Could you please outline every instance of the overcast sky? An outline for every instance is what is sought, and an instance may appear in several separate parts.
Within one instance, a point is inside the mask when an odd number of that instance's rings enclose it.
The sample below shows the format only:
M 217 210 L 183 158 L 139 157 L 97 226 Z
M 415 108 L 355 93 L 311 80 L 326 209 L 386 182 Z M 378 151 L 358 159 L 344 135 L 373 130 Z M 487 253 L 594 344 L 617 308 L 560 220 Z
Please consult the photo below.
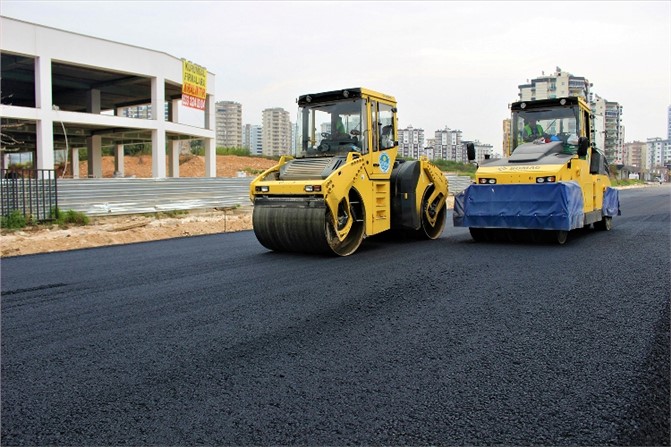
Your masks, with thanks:
M 244 124 L 261 124 L 261 113 L 264 108 L 281 107 L 289 111 L 295 121 L 296 97 L 305 93 L 362 86 L 395 96 L 398 102 L 400 127 L 424 128 L 426 138 L 432 138 L 435 131 L 446 127 L 462 130 L 464 139 L 477 139 L 501 152 L 502 120 L 509 116 L 508 104 L 518 99 L 519 85 L 558 68 L 593 82 L 593 93 L 622 105 L 626 142 L 654 137 L 667 138 L 667 108 L 671 103 L 671 1 L 528 2 L 493 1 L 398 2 L 252 1 L 51 1 L 1 0 L 0 15 L 160 51 L 200 64 L 216 75 L 216 100 L 231 100 L 242 103 Z

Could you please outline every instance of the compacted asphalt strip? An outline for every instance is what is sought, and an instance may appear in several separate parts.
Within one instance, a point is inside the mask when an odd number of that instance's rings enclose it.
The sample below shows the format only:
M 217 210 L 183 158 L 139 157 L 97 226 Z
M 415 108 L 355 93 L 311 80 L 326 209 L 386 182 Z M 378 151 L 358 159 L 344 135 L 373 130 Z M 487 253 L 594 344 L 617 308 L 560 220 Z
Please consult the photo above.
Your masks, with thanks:
M 434 242 L 385 237 L 368 238 L 354 256 L 339 258 L 267 252 L 250 231 L 2 259 L 1 445 L 436 445 L 669 445 L 669 334 L 671 187 L 623 190 L 620 194 L 622 215 L 614 218 L 612 232 L 582 231 L 572 233 L 566 245 L 472 242 L 467 229 L 453 227 L 450 216 L 443 236 Z

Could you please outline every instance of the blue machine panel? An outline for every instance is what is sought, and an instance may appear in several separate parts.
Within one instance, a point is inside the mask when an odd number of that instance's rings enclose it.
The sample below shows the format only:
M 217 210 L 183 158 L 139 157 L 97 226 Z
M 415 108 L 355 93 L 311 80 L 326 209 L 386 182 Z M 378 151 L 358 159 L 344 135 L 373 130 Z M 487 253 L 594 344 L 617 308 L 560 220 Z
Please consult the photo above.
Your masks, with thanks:
M 617 215 L 621 215 L 619 199 L 619 190 L 608 187 L 605 191 L 603 200 L 603 204 L 602 215 L 611 217 Z
M 454 226 L 482 228 L 503 228 L 520 229 L 571 230 L 584 226 L 583 199 L 582 190 L 576 182 L 558 182 L 560 183 L 472 185 L 455 197 L 453 220 Z

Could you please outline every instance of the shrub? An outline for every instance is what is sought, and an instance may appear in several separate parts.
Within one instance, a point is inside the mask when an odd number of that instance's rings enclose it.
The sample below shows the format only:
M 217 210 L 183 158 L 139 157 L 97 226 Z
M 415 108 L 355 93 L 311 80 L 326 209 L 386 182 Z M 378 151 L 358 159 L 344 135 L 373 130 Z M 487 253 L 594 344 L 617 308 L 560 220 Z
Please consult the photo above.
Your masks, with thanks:
M 4 229 L 20 229 L 25 227 L 29 224 L 29 220 L 20 210 L 14 210 L 7 216 L 2 216 L 0 222 L 0 226 Z
M 249 167 L 245 167 L 243 171 L 250 175 L 258 175 L 264 172 L 264 170 L 262 169 L 257 169 Z
M 159 218 L 164 216 L 170 218 L 176 218 L 176 217 L 185 215 L 189 214 L 189 210 L 168 210 L 166 211 L 155 214 L 157 215 L 155 216 Z
M 456 161 L 440 159 L 437 159 L 432 162 L 443 171 L 462 173 L 464 175 L 474 174 L 477 168 L 474 164 L 457 162 Z
M 250 152 L 249 149 L 244 148 L 228 147 L 218 147 L 216 150 L 216 154 L 219 155 L 227 155 L 246 156 L 250 156 Z
M 611 182 L 612 186 L 621 186 L 640 185 L 644 185 L 646 181 L 635 179 L 615 179 L 611 178 Z
M 55 223 L 60 226 L 62 226 L 70 224 L 83 226 L 89 224 L 89 218 L 86 214 L 72 210 L 64 211 L 66 212 L 61 211 L 57 208 L 55 208 L 52 213 L 52 215 L 55 219 Z

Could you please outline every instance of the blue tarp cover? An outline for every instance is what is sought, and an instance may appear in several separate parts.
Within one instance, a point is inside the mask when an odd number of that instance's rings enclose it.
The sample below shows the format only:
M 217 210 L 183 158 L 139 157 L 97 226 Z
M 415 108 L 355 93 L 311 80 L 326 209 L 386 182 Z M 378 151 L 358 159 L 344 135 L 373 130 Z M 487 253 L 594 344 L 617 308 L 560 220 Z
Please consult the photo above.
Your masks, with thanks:
M 485 228 L 502 228 L 564 230 L 568 231 L 584 226 L 584 211 L 582 190 L 576 182 L 559 182 L 557 183 L 531 184 L 515 184 L 471 185 L 455 197 L 453 220 L 454 226 Z
M 610 216 L 621 215 L 619 199 L 619 191 L 615 189 L 608 187 L 604 193 L 602 213 L 603 216 Z

